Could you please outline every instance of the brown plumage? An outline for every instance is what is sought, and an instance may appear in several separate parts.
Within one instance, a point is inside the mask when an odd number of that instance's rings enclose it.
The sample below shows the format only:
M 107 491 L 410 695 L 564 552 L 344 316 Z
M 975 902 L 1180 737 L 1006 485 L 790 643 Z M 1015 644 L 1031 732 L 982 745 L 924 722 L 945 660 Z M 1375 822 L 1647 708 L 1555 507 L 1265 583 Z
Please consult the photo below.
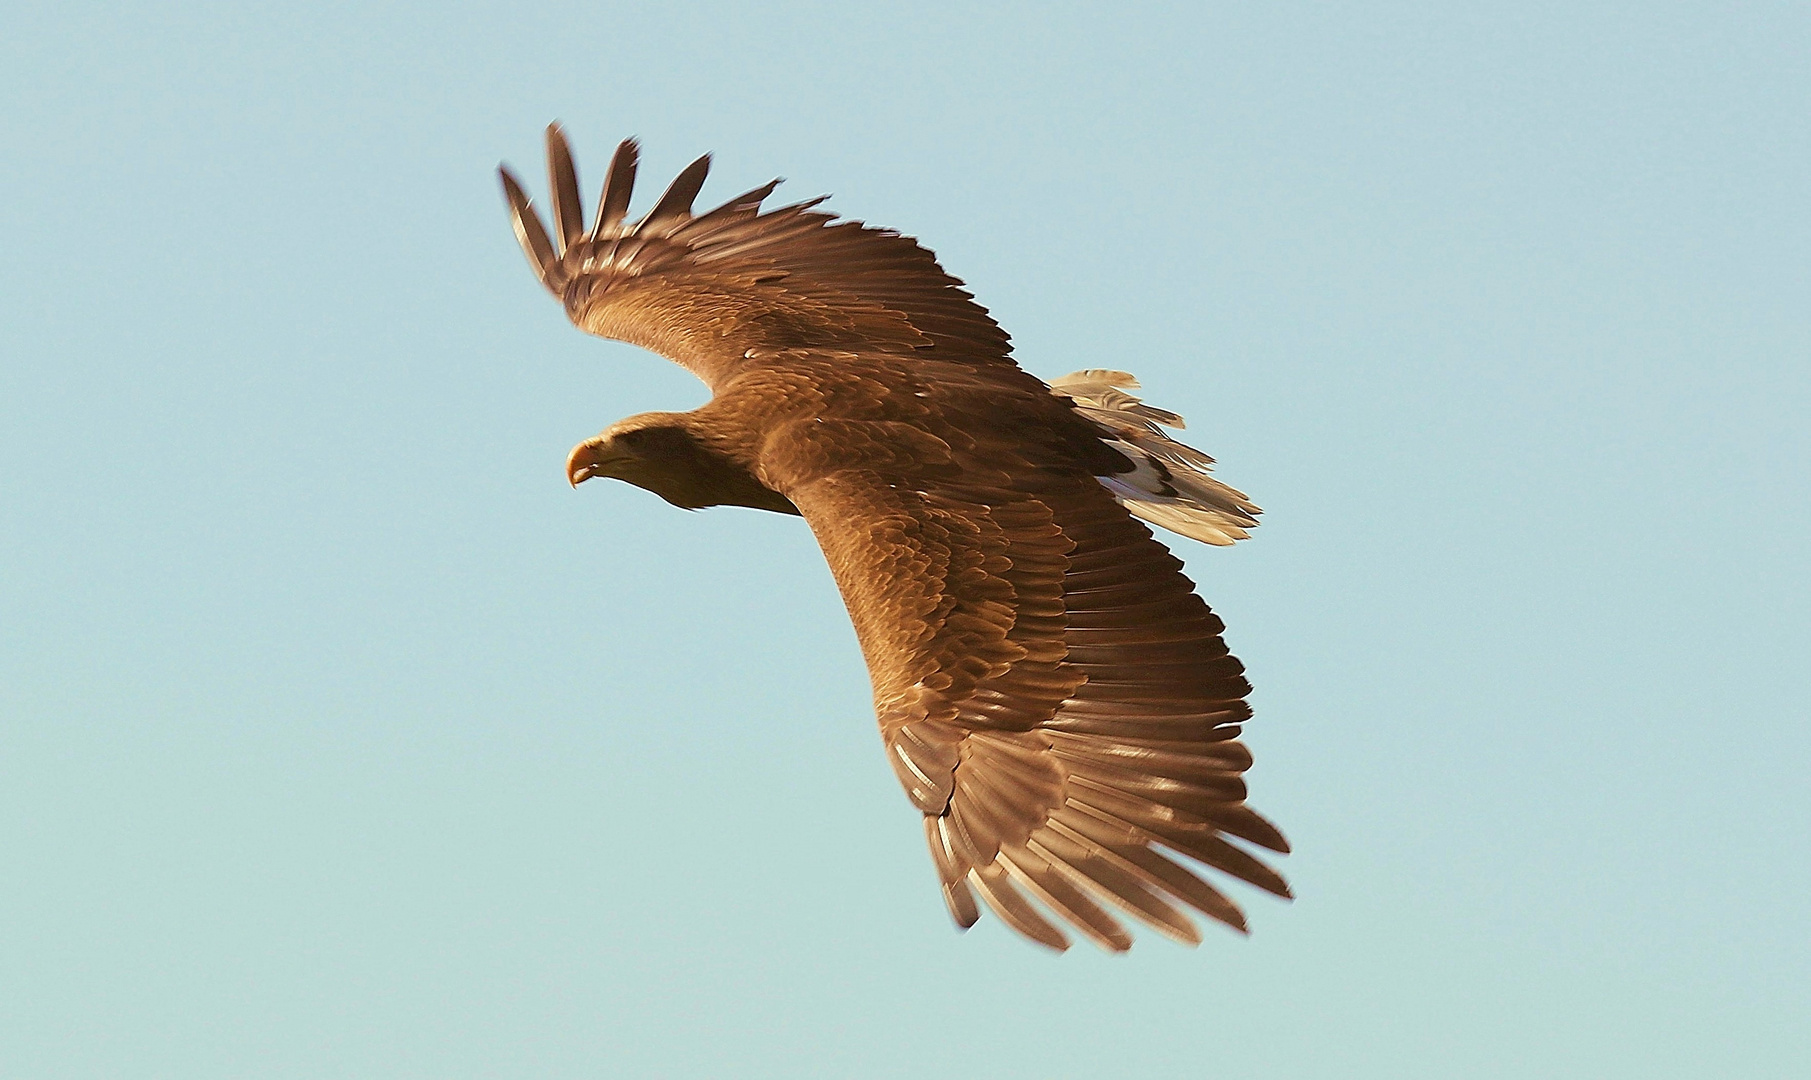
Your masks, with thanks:
M 1102 901 L 1183 942 L 1200 940 L 1184 906 L 1244 931 L 1241 909 L 1190 867 L 1198 862 L 1286 898 L 1284 880 L 1235 840 L 1286 853 L 1282 834 L 1244 804 L 1250 755 L 1238 740 L 1249 686 L 1221 638 L 1222 624 L 1135 514 L 1214 544 L 1244 538 L 1258 508 L 1206 473 L 1212 460 L 1162 433 L 1182 421 L 1123 392 L 1138 385 L 1124 372 L 1082 371 L 1047 386 L 1011 361 L 1008 336 L 913 239 L 814 210 L 818 200 L 761 211 L 777 180 L 701 214 L 692 210 L 710 159 L 693 162 L 639 222 L 626 219 L 638 155 L 633 140 L 616 149 L 594 225 L 586 230 L 570 151 L 557 125 L 547 131 L 555 226 L 551 237 L 513 175 L 500 170 L 518 236 L 537 274 L 582 330 L 647 347 L 683 365 L 711 387 L 712 401 L 689 413 L 650 413 L 624 420 L 572 451 L 567 474 L 574 485 L 597 475 L 625 479 L 684 507 L 739 505 L 802 515 L 818 539 L 845 600 L 869 668 L 887 758 L 920 813 L 949 912 L 965 928 L 979 917 L 975 893 L 1015 930 L 1054 949 L 1068 946 L 1060 923 L 1115 951 L 1132 941 Z

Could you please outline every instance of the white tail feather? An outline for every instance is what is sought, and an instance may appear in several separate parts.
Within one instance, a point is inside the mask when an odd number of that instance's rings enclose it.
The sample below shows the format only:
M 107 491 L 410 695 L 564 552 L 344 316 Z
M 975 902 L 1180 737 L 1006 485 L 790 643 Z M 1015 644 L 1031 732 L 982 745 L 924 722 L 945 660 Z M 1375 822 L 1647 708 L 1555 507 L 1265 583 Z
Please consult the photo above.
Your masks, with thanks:
M 1170 438 L 1162 429 L 1185 427 L 1181 416 L 1147 405 L 1127 391 L 1140 388 L 1137 380 L 1127 372 L 1089 368 L 1051 381 L 1052 392 L 1072 400 L 1077 411 L 1100 426 L 1109 444 L 1122 453 L 1135 467 L 1129 472 L 1098 478 L 1132 514 L 1151 523 L 1208 544 L 1223 546 L 1248 538 L 1261 510 L 1242 493 L 1210 476 L 1212 457 Z

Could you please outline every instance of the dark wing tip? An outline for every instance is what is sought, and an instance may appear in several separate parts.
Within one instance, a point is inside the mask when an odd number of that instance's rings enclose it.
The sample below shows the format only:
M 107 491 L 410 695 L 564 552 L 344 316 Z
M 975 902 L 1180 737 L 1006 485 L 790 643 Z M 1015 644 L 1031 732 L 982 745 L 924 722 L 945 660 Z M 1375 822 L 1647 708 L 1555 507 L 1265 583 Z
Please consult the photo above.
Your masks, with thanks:
M 583 216 L 575 165 L 569 143 L 560 124 L 556 120 L 546 128 L 547 160 L 553 207 L 555 234 L 562 252 L 568 249 L 583 234 Z
M 667 220 L 690 216 L 693 203 L 701 190 L 710 169 L 712 157 L 708 152 L 695 160 L 678 175 L 644 220 L 643 228 Z
M 550 277 L 558 261 L 558 256 L 543 224 L 519 181 L 505 165 L 500 165 L 498 171 L 504 193 L 510 209 L 515 233 L 538 278 L 551 291 L 554 287 Z
M 732 198 L 700 217 L 709 218 L 716 216 L 758 211 L 761 205 L 785 179 L 777 176 L 775 179 Z
M 593 234 L 594 240 L 620 229 L 630 204 L 639 158 L 639 143 L 631 136 L 621 141 L 614 153 L 607 172 Z

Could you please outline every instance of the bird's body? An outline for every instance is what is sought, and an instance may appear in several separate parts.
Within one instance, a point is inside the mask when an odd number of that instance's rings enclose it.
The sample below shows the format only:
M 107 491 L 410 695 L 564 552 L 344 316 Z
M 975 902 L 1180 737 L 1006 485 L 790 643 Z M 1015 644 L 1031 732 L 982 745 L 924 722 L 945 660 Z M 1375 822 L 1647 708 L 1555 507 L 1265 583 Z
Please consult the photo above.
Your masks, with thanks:
M 709 159 L 693 164 L 640 222 L 625 222 L 636 157 L 633 142 L 618 147 L 594 228 L 584 229 L 570 153 L 556 127 L 548 137 L 557 240 L 548 236 L 513 176 L 503 175 L 521 241 L 540 277 L 583 330 L 654 348 L 710 384 L 712 401 L 689 413 L 647 413 L 621 422 L 574 449 L 567 466 L 572 483 L 607 475 L 639 485 L 684 508 L 733 504 L 802 515 L 817 537 L 849 609 L 870 673 L 887 757 L 923 821 L 947 904 L 961 926 L 979 917 L 974 892 L 1019 932 L 1059 949 L 1067 940 L 1030 898 L 1107 949 L 1128 948 L 1131 937 L 1097 902 L 1104 898 L 1168 935 L 1193 943 L 1199 934 L 1178 901 L 1242 930 L 1239 908 L 1187 868 L 1180 854 L 1286 896 L 1282 878 L 1228 836 L 1286 852 L 1281 834 L 1243 804 L 1249 755 L 1238 741 L 1248 687 L 1211 614 L 1170 554 L 1127 511 L 1211 543 L 1230 544 L 1255 524 L 1256 506 L 1206 474 L 1210 459 L 1162 434 L 1181 420 L 1122 392 L 1137 384 L 1122 372 L 1082 371 L 1048 386 L 1012 363 L 1005 334 L 920 245 L 896 234 L 837 220 L 804 204 L 760 212 L 772 183 L 699 216 L 690 211 Z

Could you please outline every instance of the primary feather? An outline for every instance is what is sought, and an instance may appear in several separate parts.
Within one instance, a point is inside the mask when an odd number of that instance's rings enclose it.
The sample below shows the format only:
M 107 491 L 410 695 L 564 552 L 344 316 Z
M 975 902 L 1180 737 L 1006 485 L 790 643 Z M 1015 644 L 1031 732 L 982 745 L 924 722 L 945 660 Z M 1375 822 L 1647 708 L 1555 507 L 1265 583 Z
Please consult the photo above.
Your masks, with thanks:
M 681 506 L 742 505 L 801 514 L 816 535 L 850 612 L 870 672 L 885 752 L 924 825 L 945 900 L 958 925 L 972 925 L 983 903 L 1022 935 L 1064 949 L 1066 927 L 1113 951 L 1132 939 L 1105 904 L 1181 942 L 1200 940 L 1186 907 L 1243 931 L 1240 908 L 1194 869 L 1205 866 L 1286 897 L 1284 880 L 1237 841 L 1286 853 L 1283 835 L 1245 804 L 1247 681 L 1220 636 L 1223 628 L 1169 554 L 1130 514 L 1212 544 L 1246 538 L 1259 509 L 1208 474 L 1211 459 L 1164 434 L 1182 420 L 1125 392 L 1138 384 L 1122 371 L 1083 370 L 1046 386 L 1012 362 L 1007 334 L 915 240 L 814 209 L 821 199 L 763 211 L 776 180 L 700 214 L 692 209 L 709 169 L 708 155 L 689 166 L 639 222 L 627 222 L 637 151 L 632 140 L 618 146 L 591 231 L 584 229 L 575 169 L 562 131 L 547 132 L 555 216 L 551 236 L 513 175 L 500 170 L 517 235 L 537 275 L 582 330 L 655 349 L 708 383 L 714 397 L 696 411 L 633 416 L 574 449 L 567 468 L 574 485 L 597 475 L 627 479 Z

